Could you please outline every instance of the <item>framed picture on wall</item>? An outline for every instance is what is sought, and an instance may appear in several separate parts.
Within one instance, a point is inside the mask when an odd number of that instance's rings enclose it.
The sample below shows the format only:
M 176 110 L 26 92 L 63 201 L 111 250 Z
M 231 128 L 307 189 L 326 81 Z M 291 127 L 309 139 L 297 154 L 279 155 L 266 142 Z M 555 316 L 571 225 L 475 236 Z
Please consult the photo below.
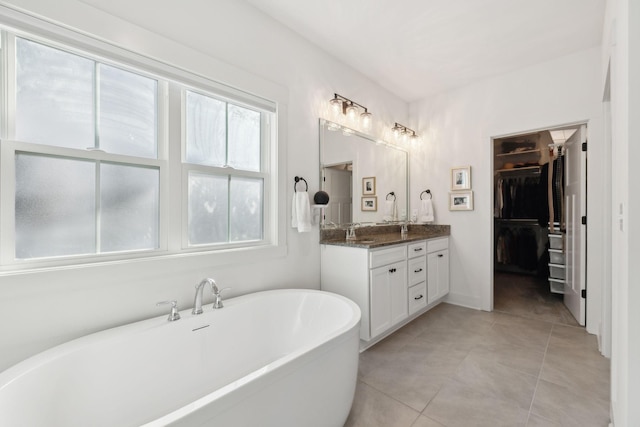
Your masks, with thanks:
M 374 177 L 366 177 L 362 179 L 362 194 L 365 195 L 375 195 L 376 193 L 376 178 Z
M 459 167 L 451 168 L 451 191 L 464 190 L 471 190 L 471 166 L 466 166 L 464 167 Z
M 449 208 L 451 211 L 464 210 L 473 210 L 473 191 L 461 191 L 457 192 L 450 192 L 450 204 Z
M 377 211 L 377 197 L 375 196 L 371 196 L 367 197 L 362 197 L 361 200 L 361 210 L 364 211 Z

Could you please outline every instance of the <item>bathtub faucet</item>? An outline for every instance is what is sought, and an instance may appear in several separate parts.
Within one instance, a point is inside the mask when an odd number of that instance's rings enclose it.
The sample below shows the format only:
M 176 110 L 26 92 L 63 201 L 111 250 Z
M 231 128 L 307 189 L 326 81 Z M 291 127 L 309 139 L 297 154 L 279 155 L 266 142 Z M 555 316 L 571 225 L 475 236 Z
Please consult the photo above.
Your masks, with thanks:
M 192 310 L 192 314 L 198 315 L 203 313 L 202 304 L 203 291 L 204 287 L 208 284 L 212 286 L 212 291 L 217 288 L 216 284 L 214 280 L 210 278 L 205 278 L 196 286 L 196 290 L 194 302 L 194 306 Z
M 219 289 L 214 279 L 208 278 L 204 278 L 196 287 L 196 292 L 194 302 L 194 306 L 192 312 L 192 314 L 198 315 L 203 313 L 202 305 L 203 289 L 208 283 L 211 287 L 214 299 L 213 308 L 218 309 L 223 308 L 222 297 L 222 292 L 230 288 Z

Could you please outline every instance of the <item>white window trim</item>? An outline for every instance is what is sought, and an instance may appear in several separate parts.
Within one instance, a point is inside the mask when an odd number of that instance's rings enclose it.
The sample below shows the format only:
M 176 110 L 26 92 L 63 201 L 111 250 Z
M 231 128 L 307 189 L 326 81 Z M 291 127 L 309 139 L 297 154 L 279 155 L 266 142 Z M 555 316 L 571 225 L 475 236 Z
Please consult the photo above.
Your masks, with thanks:
M 261 259 L 280 258 L 286 256 L 286 198 L 277 196 L 286 194 L 286 139 L 287 95 L 285 90 L 271 85 L 265 88 L 265 92 L 277 95 L 272 102 L 202 76 L 155 60 L 114 45 L 11 9 L 0 5 L 0 24 L 16 35 L 34 39 L 43 38 L 48 45 L 62 44 L 65 50 L 75 47 L 83 53 L 88 52 L 98 60 L 133 69 L 139 69 L 143 75 L 156 75 L 162 80 L 178 80 L 182 84 L 209 88 L 219 94 L 229 94 L 233 102 L 238 102 L 238 98 L 249 97 L 252 101 L 251 105 L 256 105 L 256 100 L 262 100 L 258 105 L 274 112 L 275 123 L 271 130 L 273 136 L 269 151 L 265 153 L 263 160 L 270 162 L 270 179 L 265 181 L 264 195 L 265 199 L 265 245 L 212 250 L 188 251 L 176 246 L 178 232 L 182 236 L 179 207 L 173 209 L 168 196 L 162 197 L 162 191 L 177 195 L 175 188 L 182 186 L 181 171 L 173 163 L 181 161 L 181 155 L 176 156 L 175 151 L 182 152 L 181 144 L 165 144 L 160 141 L 174 141 L 176 130 L 180 132 L 181 127 L 169 123 L 170 112 L 158 110 L 159 130 L 158 158 L 160 162 L 169 160 L 160 176 L 161 194 L 160 249 L 155 251 L 135 251 L 110 255 L 106 254 L 74 257 L 72 264 L 67 257 L 62 262 L 51 259 L 4 264 L 0 267 L 0 276 L 30 272 L 42 272 L 50 270 L 83 268 L 113 264 L 133 264 L 178 257 L 188 257 L 212 267 L 243 263 L 251 259 Z M 15 228 L 7 228 L 6 221 L 12 221 L 3 206 L 0 210 L 0 227 L 15 234 Z M 14 162 L 13 156 L 6 155 L 2 149 L 0 155 L 0 168 Z M 0 183 L 2 194 L 7 194 L 7 187 L 15 188 L 15 182 L 4 180 Z M 5 115 L 2 119 L 5 131 L 8 123 L 14 122 Z M 216 60 L 198 53 L 204 60 L 220 65 Z M 7 99 L 7 82 L 3 81 L 3 99 Z M 7 239 L 2 239 L 3 245 L 7 242 L 14 245 L 15 235 Z M 166 90 L 158 95 L 169 98 L 170 92 Z M 12 246 L 10 253 L 16 251 Z M 174 102 L 169 108 L 176 107 Z M 15 198 L 14 192 L 9 197 Z M 4 246 L 1 253 L 6 253 Z

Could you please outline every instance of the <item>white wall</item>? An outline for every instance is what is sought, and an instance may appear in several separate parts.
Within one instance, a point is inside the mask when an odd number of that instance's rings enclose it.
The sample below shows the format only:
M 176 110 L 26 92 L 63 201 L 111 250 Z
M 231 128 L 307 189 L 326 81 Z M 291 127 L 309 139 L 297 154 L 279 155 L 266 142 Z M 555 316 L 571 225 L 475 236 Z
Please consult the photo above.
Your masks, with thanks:
M 433 194 L 436 208 L 437 222 L 451 225 L 451 285 L 450 302 L 486 310 L 492 309 L 493 245 L 493 178 L 492 137 L 525 132 L 566 124 L 587 121 L 589 137 L 589 160 L 588 297 L 588 330 L 593 333 L 597 332 L 601 318 L 600 309 L 602 274 L 600 259 L 603 209 L 598 203 L 602 195 L 602 130 L 600 49 L 595 48 L 483 81 L 412 104 L 410 114 L 413 122 L 423 136 L 423 143 L 412 147 L 410 175 L 412 207 L 416 209 L 419 192 L 429 187 Z M 448 211 L 449 175 L 451 167 L 471 165 L 475 207 L 473 211 L 453 212 Z
M 640 171 L 637 165 L 640 160 L 640 132 L 637 119 L 640 115 L 640 25 L 640 3 L 630 0 L 609 0 L 603 34 L 602 63 L 603 70 L 610 65 L 612 127 L 612 204 L 611 208 L 612 286 L 612 333 L 611 364 L 612 378 L 611 385 L 612 419 L 616 427 L 628 427 L 640 425 L 640 360 L 640 335 L 637 330 L 640 323 L 640 289 L 637 278 L 640 274 L 640 226 L 637 220 L 640 216 L 640 202 L 637 197 L 629 197 L 639 192 L 634 187 L 640 180 Z
M 327 100 L 337 92 L 367 106 L 374 115 L 374 136 L 382 135 L 383 129 L 407 118 L 408 106 L 404 102 L 243 2 L 231 0 L 202 1 L 186 0 L 178 2 L 170 0 L 109 1 L 100 6 L 122 15 L 121 19 L 76 0 L 14 0 L 1 4 L 13 6 L 128 49 L 259 95 L 280 97 L 287 125 L 282 135 L 286 150 L 279 168 L 285 191 L 279 196 L 285 211 L 280 214 L 289 216 L 294 175 L 302 175 L 308 180 L 311 194 L 319 188 L 318 119 Z M 243 263 L 222 264 L 216 256 L 178 257 L 28 273 L 0 275 L 0 299 L 3 303 L 3 320 L 0 324 L 0 370 L 48 347 L 94 331 L 165 313 L 166 309 L 154 307 L 158 300 L 177 299 L 181 308 L 191 307 L 194 285 L 203 277 L 214 277 L 221 286 L 231 286 L 230 297 L 254 291 L 282 287 L 319 288 L 319 256 L 318 232 L 299 234 L 287 226 L 286 235 L 286 254 L 266 259 L 248 255 Z

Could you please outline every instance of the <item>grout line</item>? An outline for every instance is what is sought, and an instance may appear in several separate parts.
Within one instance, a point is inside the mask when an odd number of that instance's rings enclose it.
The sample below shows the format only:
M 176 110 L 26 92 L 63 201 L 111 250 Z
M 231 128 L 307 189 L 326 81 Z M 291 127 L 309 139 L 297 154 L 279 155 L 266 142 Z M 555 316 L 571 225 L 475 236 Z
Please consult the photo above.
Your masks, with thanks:
M 552 325 L 547 341 L 541 366 L 538 375 L 531 402 L 530 407 L 527 418 L 527 425 L 528 425 L 535 400 L 538 388 L 541 378 L 540 378 L 544 368 L 552 334 L 554 326 Z

